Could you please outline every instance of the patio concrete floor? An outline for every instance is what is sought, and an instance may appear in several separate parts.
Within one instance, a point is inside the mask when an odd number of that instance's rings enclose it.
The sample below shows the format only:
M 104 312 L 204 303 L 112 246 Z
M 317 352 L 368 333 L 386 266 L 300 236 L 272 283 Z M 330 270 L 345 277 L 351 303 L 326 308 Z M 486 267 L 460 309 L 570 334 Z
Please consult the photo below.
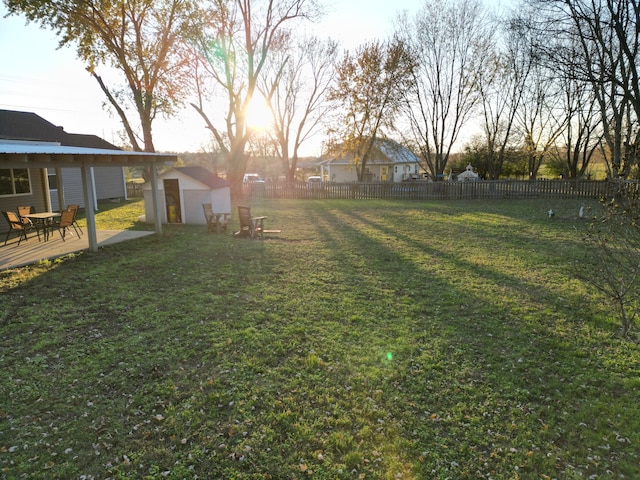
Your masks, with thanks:
M 52 236 L 46 241 L 39 241 L 36 233 L 30 233 L 27 241 L 22 241 L 18 246 L 18 238 L 15 233 L 11 235 L 8 242 L 4 246 L 4 232 L 0 237 L 0 270 L 10 269 L 35 263 L 44 259 L 52 259 L 72 253 L 87 250 L 89 247 L 86 233 L 79 238 L 74 233 L 70 236 L 67 232 L 64 243 L 57 232 L 52 232 Z M 145 231 L 97 230 L 97 239 L 99 247 L 111 244 L 143 237 L 154 234 L 154 231 Z

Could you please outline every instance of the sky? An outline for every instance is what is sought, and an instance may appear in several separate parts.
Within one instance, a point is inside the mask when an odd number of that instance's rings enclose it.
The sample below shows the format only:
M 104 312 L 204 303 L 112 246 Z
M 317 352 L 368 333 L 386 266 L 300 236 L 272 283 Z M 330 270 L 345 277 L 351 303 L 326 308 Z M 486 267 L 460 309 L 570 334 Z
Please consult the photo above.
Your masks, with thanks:
M 0 109 L 34 112 L 54 124 L 63 127 L 69 133 L 95 134 L 115 144 L 122 144 L 119 133 L 122 129 L 119 119 L 110 115 L 104 105 L 105 98 L 97 83 L 85 70 L 82 62 L 76 59 L 74 47 L 58 48 L 58 39 L 52 31 L 40 29 L 36 24 L 27 24 L 24 17 L 17 16 L 5 17 L 7 10 L 0 1 Z M 416 12 L 423 0 L 334 0 L 326 3 L 330 12 L 315 27 L 318 32 L 339 41 L 344 48 L 353 49 L 367 41 L 376 38 L 385 38 L 391 33 L 394 19 L 400 11 Z M 167 152 L 202 151 L 210 142 L 210 136 L 198 114 L 192 107 L 187 107 L 169 120 L 159 118 L 154 121 L 153 133 L 156 150 Z M 320 137 L 307 148 L 305 155 L 320 155 Z

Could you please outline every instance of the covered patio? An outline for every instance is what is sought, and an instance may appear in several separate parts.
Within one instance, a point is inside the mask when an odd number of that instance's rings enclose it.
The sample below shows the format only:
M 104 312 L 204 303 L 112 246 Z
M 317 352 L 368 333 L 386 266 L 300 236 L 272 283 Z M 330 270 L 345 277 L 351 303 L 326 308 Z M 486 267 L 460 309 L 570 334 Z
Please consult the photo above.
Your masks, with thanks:
M 100 167 L 127 166 L 147 167 L 151 174 L 151 183 L 153 187 L 152 202 L 155 215 L 155 234 L 162 235 L 159 193 L 157 187 L 158 167 L 175 163 L 177 156 L 168 154 L 64 146 L 54 143 L 12 141 L 0 141 L 0 169 L 53 169 L 59 172 L 61 168 L 80 168 L 84 195 L 86 226 L 85 233 L 80 238 L 72 237 L 64 242 L 58 237 L 39 244 L 37 237 L 19 245 L 8 244 L 0 247 L 0 269 L 9 268 L 14 265 L 32 263 L 44 258 L 50 258 L 85 249 L 96 252 L 104 243 L 148 234 L 154 232 L 113 232 L 97 231 L 95 221 L 95 194 L 94 175 L 99 174 Z M 65 205 L 64 196 L 64 185 L 58 184 L 59 205 Z M 14 197 L 8 196 L 5 201 L 0 196 L 0 210 L 13 210 L 8 202 L 6 209 L 3 203 Z M 45 182 L 45 199 L 49 196 L 48 187 Z M 36 189 L 41 188 L 40 184 L 31 186 Z M 59 173 L 56 178 L 61 179 Z
M 47 241 L 39 241 L 38 237 L 35 232 L 31 232 L 27 240 L 22 240 L 18 246 L 18 236 L 14 234 L 9 239 L 6 245 L 4 245 L 4 235 L 0 244 L 0 271 L 30 265 L 46 259 L 53 259 L 89 249 L 89 242 L 86 235 L 78 236 L 74 234 L 67 233 L 64 243 L 57 232 L 52 232 L 52 237 Z M 96 230 L 97 247 L 103 247 L 107 245 L 140 238 L 154 234 L 154 231 L 110 230 Z

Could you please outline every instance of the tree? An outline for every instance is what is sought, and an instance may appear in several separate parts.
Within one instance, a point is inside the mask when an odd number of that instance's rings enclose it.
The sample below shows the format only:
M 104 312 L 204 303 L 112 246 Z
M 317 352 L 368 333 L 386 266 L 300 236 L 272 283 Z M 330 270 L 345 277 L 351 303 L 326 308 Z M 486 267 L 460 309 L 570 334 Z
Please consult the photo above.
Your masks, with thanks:
M 599 112 L 595 96 L 589 85 L 569 77 L 561 79 L 561 92 L 563 109 L 567 118 L 566 127 L 559 136 L 557 140 L 563 140 L 563 144 L 556 146 L 555 152 L 552 152 L 562 166 L 561 173 L 571 178 L 578 178 L 586 174 L 592 159 L 602 140 Z
M 4 0 L 11 14 L 24 14 L 28 20 L 54 30 L 61 37 L 60 45 L 75 44 L 79 59 L 85 63 L 89 72 L 96 81 L 121 120 L 133 150 L 155 152 L 152 133 L 152 124 L 158 114 L 172 115 L 183 97 L 185 85 L 186 65 L 183 50 L 179 48 L 179 38 L 189 32 L 196 14 L 194 3 L 188 0 L 127 0 L 112 2 L 93 0 Z M 124 76 L 126 87 L 109 87 L 98 71 L 104 67 L 113 67 Z M 129 116 L 131 108 L 138 114 L 138 129 Z M 138 143 L 141 135 L 143 146 Z
M 281 59 L 273 63 L 272 67 L 259 88 L 271 108 L 274 123 L 273 130 L 278 155 L 289 182 L 293 182 L 295 178 L 300 147 L 316 133 L 319 127 L 332 108 L 332 103 L 328 99 L 331 84 L 334 76 L 338 44 L 333 40 L 322 41 L 317 38 L 304 38 L 294 49 L 281 52 Z
M 612 176 L 627 176 L 635 159 L 635 151 L 640 143 L 640 131 L 636 128 L 640 115 L 640 73 L 637 68 L 636 61 L 640 52 L 640 29 L 638 25 L 640 0 L 529 0 L 538 12 L 538 20 L 533 26 L 546 33 L 548 41 L 538 47 L 542 57 L 557 69 L 562 69 L 578 80 L 590 84 L 598 100 L 604 136 L 611 156 L 610 163 Z
M 373 41 L 359 47 L 353 56 L 347 51 L 337 68 L 336 82 L 328 99 L 337 101 L 342 107 L 339 114 L 340 120 L 336 131 L 335 144 L 328 146 L 330 150 L 343 155 L 352 156 L 356 168 L 358 180 L 363 181 L 368 159 L 376 140 L 383 132 L 384 127 L 393 128 L 393 122 L 399 111 L 405 91 L 409 88 L 415 66 L 415 60 L 404 41 L 396 37 L 387 42 Z
M 430 0 L 425 2 L 411 24 L 406 17 L 400 20 L 400 28 L 419 62 L 418 66 L 414 71 L 413 87 L 406 95 L 405 112 L 413 139 L 426 163 L 426 169 L 434 180 L 443 175 L 450 153 L 463 127 L 469 119 L 478 101 L 477 80 L 485 65 L 491 43 L 492 32 L 481 4 L 478 0 L 458 0 L 451 2 L 440 0 Z
M 295 21 L 316 18 L 320 12 L 315 0 L 211 0 L 203 18 L 203 29 L 196 43 L 197 65 L 195 72 L 197 101 L 191 104 L 203 119 L 227 157 L 227 178 L 230 182 L 233 196 L 241 194 L 242 180 L 247 167 L 248 157 L 245 148 L 250 137 L 255 133 L 248 120 L 247 113 L 257 90 L 259 80 L 264 74 L 272 53 L 284 49 L 291 40 L 291 31 L 286 28 Z M 226 102 L 224 110 L 223 128 L 217 127 L 215 118 L 207 113 L 205 104 L 211 91 L 221 93 Z M 206 82 L 211 82 L 212 86 L 207 91 Z M 215 109 L 221 109 L 218 103 Z
M 501 175 L 504 163 L 508 156 L 509 148 L 514 139 L 516 131 L 516 116 L 522 101 L 533 62 L 529 39 L 518 26 L 517 22 L 507 19 L 502 46 L 496 45 L 488 55 L 485 69 L 479 72 L 477 80 L 477 86 L 480 98 L 480 106 L 482 121 L 482 128 L 486 144 L 486 178 L 491 179 L 498 179 Z
M 535 64 L 526 84 L 526 92 L 517 113 L 517 120 L 523 139 L 523 149 L 528 162 L 529 179 L 535 180 L 542 165 L 555 145 L 556 140 L 560 135 L 566 126 L 567 120 L 566 112 L 562 110 L 560 92 L 557 84 L 541 64 Z

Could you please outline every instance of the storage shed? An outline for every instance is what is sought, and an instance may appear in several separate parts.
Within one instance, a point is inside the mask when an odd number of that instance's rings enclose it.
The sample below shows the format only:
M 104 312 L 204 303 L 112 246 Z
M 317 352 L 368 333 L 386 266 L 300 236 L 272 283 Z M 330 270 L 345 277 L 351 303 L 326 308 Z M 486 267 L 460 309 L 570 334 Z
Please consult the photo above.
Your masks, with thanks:
M 213 212 L 231 214 L 231 201 L 230 186 L 228 182 L 217 175 L 202 167 L 175 167 L 158 176 L 158 189 L 161 200 L 160 211 L 163 216 L 162 223 L 206 224 L 202 203 L 212 203 Z M 145 222 L 154 222 L 152 203 L 152 189 L 149 181 L 144 186 Z

